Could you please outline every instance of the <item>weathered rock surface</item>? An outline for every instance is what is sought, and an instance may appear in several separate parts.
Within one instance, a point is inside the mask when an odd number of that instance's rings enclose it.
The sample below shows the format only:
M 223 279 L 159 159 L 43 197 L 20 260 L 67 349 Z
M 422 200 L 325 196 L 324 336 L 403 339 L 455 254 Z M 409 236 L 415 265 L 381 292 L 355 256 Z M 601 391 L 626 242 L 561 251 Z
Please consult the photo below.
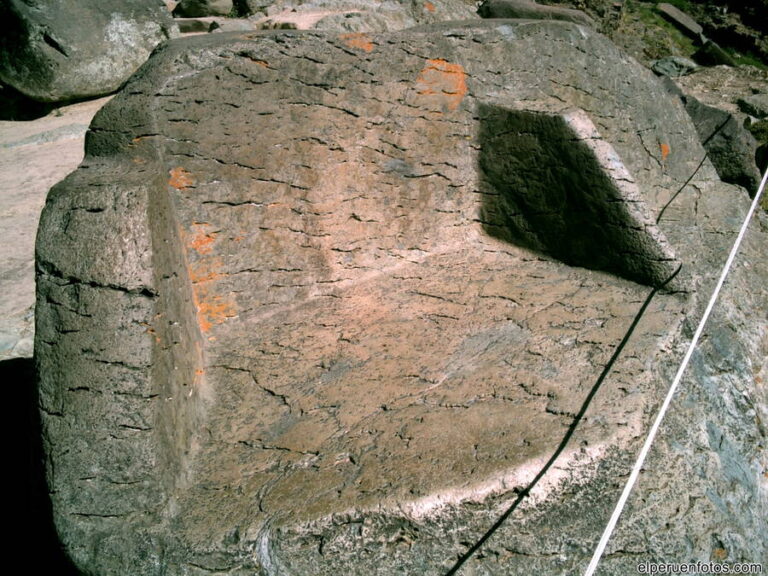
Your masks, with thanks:
M 683 11 L 672 5 L 667 3 L 661 3 L 656 6 L 656 9 L 680 29 L 695 39 L 701 38 L 703 34 L 703 27 L 695 21 L 692 17 Z
M 739 99 L 738 102 L 739 107 L 743 112 L 759 119 L 768 118 L 768 93 L 758 93 Z
M 742 186 L 754 194 L 759 186 L 761 175 L 755 163 L 757 144 L 755 139 L 731 113 L 702 103 L 692 96 L 684 96 L 685 107 L 692 119 L 709 156 L 723 181 Z
M 738 68 L 721 67 L 701 68 L 693 74 L 677 78 L 674 81 L 685 94 L 692 96 L 704 104 L 721 109 L 732 114 L 739 125 L 746 126 L 758 144 L 755 160 L 758 170 L 762 172 L 768 164 L 768 120 L 755 123 L 740 109 L 738 102 L 753 95 L 755 91 L 768 94 L 768 71 L 751 66 L 743 66 Z M 762 203 L 763 209 L 768 211 L 768 196 L 764 196 Z
M 732 48 L 739 52 L 751 52 L 768 62 L 768 2 L 763 0 L 693 0 L 687 4 L 687 9 L 703 27 L 707 36 L 724 46 Z
M 176 33 L 170 17 L 163 3 L 152 0 L 84 0 L 70 3 L 57 0 L 8 0 L 0 4 L 0 18 L 5 29 L 0 37 L 0 80 L 33 99 L 44 102 L 58 102 L 103 95 L 115 91 L 146 59 L 155 46 Z
M 746 118 L 737 105 L 739 100 L 753 94 L 755 90 L 768 94 L 768 70 L 764 70 L 751 66 L 742 66 L 737 68 L 722 67 L 700 68 L 693 74 L 674 79 L 685 93 L 693 96 L 703 103 L 714 107 L 718 107 L 735 115 L 742 124 Z
M 226 16 L 233 12 L 233 4 L 232 0 L 181 0 L 176 6 L 173 11 L 173 15 L 185 18 L 191 18 L 209 16 Z
M 698 65 L 690 59 L 678 56 L 672 56 L 660 59 L 653 62 L 651 68 L 656 74 L 672 77 L 677 77 L 686 75 L 691 73 L 697 69 Z
M 181 34 L 198 33 L 203 33 L 208 32 L 213 21 L 212 19 L 184 18 L 176 18 L 175 22 Z
M 583 12 L 573 9 L 544 5 L 528 0 L 486 0 L 478 7 L 478 14 L 483 18 L 511 18 L 534 19 L 546 19 L 567 21 L 588 26 L 595 28 L 595 22 Z
M 264 9 L 268 15 L 256 23 L 266 29 L 290 28 L 299 29 L 313 29 L 352 32 L 375 32 L 401 30 L 419 25 L 455 20 L 476 19 L 475 3 L 464 0 L 421 0 L 413 2 L 402 0 L 313 0 L 305 2 L 300 0 L 278 0 Z
M 715 42 L 707 39 L 698 50 L 693 55 L 693 59 L 700 64 L 707 66 L 716 66 L 721 65 L 732 66 L 736 66 L 735 60 L 720 46 Z
M 51 191 L 39 228 L 36 357 L 54 510 L 63 542 L 79 566 L 91 574 L 442 574 L 498 517 L 552 454 L 654 285 L 678 258 L 683 292 L 656 294 L 558 463 L 466 570 L 487 574 L 570 574 L 582 571 L 612 507 L 649 418 L 668 383 L 749 202 L 740 189 L 721 183 L 708 161 L 677 196 L 705 153 L 685 110 L 652 75 L 587 27 L 561 22 L 493 20 L 389 33 L 264 33 L 205 35 L 166 45 L 92 122 L 83 167 Z M 767 303 L 766 223 L 763 215 L 752 228 L 720 309 L 605 559 L 603 574 L 625 576 L 642 560 L 757 560 L 766 555 L 764 431 L 768 342 Z M 536 210 L 535 187 L 549 194 Z M 516 154 L 503 166 L 500 153 Z

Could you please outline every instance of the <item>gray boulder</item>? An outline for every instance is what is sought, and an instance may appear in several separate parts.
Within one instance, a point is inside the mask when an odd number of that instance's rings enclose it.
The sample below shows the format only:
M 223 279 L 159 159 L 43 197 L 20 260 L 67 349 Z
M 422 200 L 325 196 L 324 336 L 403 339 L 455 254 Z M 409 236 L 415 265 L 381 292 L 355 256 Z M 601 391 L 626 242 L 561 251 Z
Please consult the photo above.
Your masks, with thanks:
M 241 0 L 237 4 L 240 8 L 242 15 L 247 16 L 262 13 L 266 13 L 268 8 L 274 3 L 272 0 Z
M 696 70 L 699 66 L 694 62 L 687 58 L 676 56 L 671 56 L 657 60 L 652 63 L 651 68 L 656 74 L 671 77 L 677 77 L 689 74 Z
M 739 99 L 737 103 L 741 111 L 754 117 L 760 119 L 768 118 L 768 94 L 762 93 L 758 93 Z
M 181 0 L 176 6 L 173 11 L 173 15 L 184 18 L 192 18 L 210 16 L 225 16 L 231 14 L 233 10 L 233 0 Z
M 58 0 L 8 0 L 0 3 L 0 15 L 5 30 L 0 38 L 0 80 L 33 99 L 43 102 L 57 102 L 102 95 L 115 91 L 146 60 L 150 53 L 159 43 L 177 33 L 164 4 L 154 0 L 84 0 L 76 2 L 65 2 Z
M 276 32 L 203 35 L 165 44 L 90 125 L 85 164 L 50 192 L 38 232 L 35 359 L 53 510 L 63 544 L 86 574 L 159 576 L 348 575 L 443 574 L 526 490 L 566 435 L 594 385 L 601 387 L 561 457 L 465 572 L 497 575 L 580 574 L 618 496 L 620 483 L 675 369 L 749 203 L 742 189 L 722 183 L 708 162 L 669 205 L 705 153 L 680 100 L 669 96 L 656 77 L 589 28 L 562 21 L 477 20 L 388 33 Z M 715 555 L 754 561 L 765 557 L 768 531 L 759 505 L 766 497 L 761 467 L 765 393 L 766 281 L 765 229 L 755 225 L 714 322 L 613 540 L 601 572 L 610 576 L 634 573 L 639 556 L 708 562 Z M 642 304 L 680 262 L 679 285 Z M 634 332 L 605 378 L 599 377 L 639 314 Z
M 707 39 L 703 44 L 693 55 L 693 59 L 700 64 L 706 66 L 717 66 L 722 65 L 733 66 L 737 65 L 734 59 L 720 46 L 716 42 Z
M 709 157 L 723 181 L 741 186 L 754 194 L 759 186 L 761 175 L 756 165 L 757 142 L 752 135 L 731 113 L 702 103 L 692 96 L 686 94 L 683 98 L 686 110 L 692 119 L 700 138 L 706 149 Z
M 207 32 L 210 28 L 212 23 L 209 19 L 187 18 L 175 18 L 174 20 L 181 34 Z
M 478 14 L 483 18 L 511 18 L 557 20 L 573 22 L 595 28 L 595 22 L 582 11 L 561 7 L 544 5 L 528 0 L 484 0 L 478 9 Z

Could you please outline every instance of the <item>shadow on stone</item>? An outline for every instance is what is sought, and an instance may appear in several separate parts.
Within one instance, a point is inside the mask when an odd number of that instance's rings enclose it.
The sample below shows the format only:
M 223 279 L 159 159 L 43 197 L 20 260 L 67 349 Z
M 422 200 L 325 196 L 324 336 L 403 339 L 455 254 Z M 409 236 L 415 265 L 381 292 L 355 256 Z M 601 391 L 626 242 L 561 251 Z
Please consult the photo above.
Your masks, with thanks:
M 28 121 L 37 119 L 46 116 L 56 106 L 51 104 L 47 104 L 35 101 L 27 97 L 11 87 L 0 83 L 0 121 Z
M 21 414 L 22 420 L 24 443 L 18 468 L 24 470 L 25 516 L 27 523 L 27 534 L 32 535 L 32 542 L 27 543 L 34 548 L 34 552 L 26 556 L 24 562 L 27 569 L 33 573 L 55 574 L 57 576 L 76 576 L 80 574 L 65 555 L 60 544 L 53 524 L 51 505 L 48 496 L 43 463 L 41 425 L 38 411 L 34 364 L 32 358 L 16 358 L 0 361 L 0 381 L 4 382 L 10 394 L 9 405 Z
M 549 113 L 510 109 L 491 105 L 480 105 L 479 168 L 483 198 L 481 217 L 484 229 L 489 235 L 534 251 L 550 255 L 569 265 L 610 272 L 630 280 L 651 286 L 658 286 L 674 272 L 678 263 L 668 243 L 654 222 L 632 178 L 611 146 L 603 140 L 587 116 L 579 110 Z

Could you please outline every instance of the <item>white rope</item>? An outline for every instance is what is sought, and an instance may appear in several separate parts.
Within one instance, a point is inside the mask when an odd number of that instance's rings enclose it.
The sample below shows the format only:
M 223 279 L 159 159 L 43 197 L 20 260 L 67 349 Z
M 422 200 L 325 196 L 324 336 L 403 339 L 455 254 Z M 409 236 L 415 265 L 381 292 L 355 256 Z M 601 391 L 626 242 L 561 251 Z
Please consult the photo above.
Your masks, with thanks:
M 702 333 L 705 325 L 719 295 L 720 291 L 729 272 L 742 241 L 765 187 L 768 174 L 768 168 L 763 177 L 760 185 L 727 260 L 717 284 L 686 353 L 658 414 L 651 428 L 613 513 L 603 533 L 584 576 L 592 576 L 596 569 L 643 466 L 659 427 L 667 411 Z

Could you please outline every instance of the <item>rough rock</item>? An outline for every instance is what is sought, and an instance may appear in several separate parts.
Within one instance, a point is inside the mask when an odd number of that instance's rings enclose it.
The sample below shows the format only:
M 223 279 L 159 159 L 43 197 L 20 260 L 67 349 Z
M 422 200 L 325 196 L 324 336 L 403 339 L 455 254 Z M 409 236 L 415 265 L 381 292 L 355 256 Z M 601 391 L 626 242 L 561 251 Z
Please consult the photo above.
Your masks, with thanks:
M 53 0 L 8 0 L 0 4 L 0 17 L 3 21 L 4 32 L 0 38 L 0 80 L 33 99 L 45 102 L 59 102 L 102 95 L 115 91 L 145 61 L 152 50 L 162 41 L 176 34 L 176 30 L 164 5 L 153 0 L 86 0 L 70 3 Z
M 198 18 L 176 18 L 175 22 L 179 30 L 182 34 L 207 32 L 210 28 L 213 20 Z
M 719 66 L 721 67 L 701 67 L 693 74 L 680 77 L 674 80 L 686 94 L 690 94 L 706 105 L 718 107 L 735 115 L 742 122 L 747 118 L 740 110 L 736 102 L 757 92 L 768 93 L 768 71 L 752 66 L 741 66 L 737 68 Z
M 756 122 L 748 121 L 748 129 L 755 138 L 758 144 L 755 158 L 758 169 L 763 174 L 768 167 L 768 119 L 764 119 Z M 763 201 L 762 206 L 768 211 L 768 196 Z
M 758 93 L 739 99 L 737 103 L 741 111 L 754 117 L 759 119 L 768 118 L 768 93 Z
M 248 16 L 267 12 L 268 7 L 273 3 L 272 0 L 243 0 L 237 3 L 241 8 L 243 15 Z
M 660 3 L 655 7 L 659 12 L 679 28 L 693 38 L 697 40 L 702 37 L 704 30 L 692 17 L 676 7 L 667 3 Z
M 653 62 L 651 68 L 656 74 L 672 77 L 680 77 L 691 73 L 697 69 L 698 65 L 690 59 L 678 56 L 672 56 L 660 59 Z
M 742 66 L 737 68 L 724 67 L 702 68 L 693 74 L 677 78 L 674 81 L 685 94 L 692 96 L 704 104 L 722 109 L 734 115 L 739 124 L 747 127 L 757 141 L 758 146 L 755 161 L 761 174 L 768 163 L 768 120 L 755 122 L 739 108 L 738 101 L 756 93 L 768 93 L 768 71 L 752 66 Z M 763 197 L 762 208 L 768 212 L 768 196 Z
M 704 66 L 715 66 L 724 65 L 733 67 L 737 65 L 734 59 L 721 47 L 713 41 L 707 39 L 703 44 L 692 56 L 695 61 Z
M 577 24 L 549 21 L 481 20 L 384 34 L 298 32 L 203 35 L 165 45 L 92 122 L 84 165 L 50 192 L 37 243 L 38 284 L 35 352 L 54 514 L 65 547 L 83 571 L 99 575 L 444 574 L 531 482 L 558 446 L 595 383 L 602 385 L 561 458 L 465 570 L 485 574 L 573 574 L 582 570 L 606 522 L 650 418 L 665 391 L 749 203 L 744 191 L 721 182 L 709 162 L 684 186 L 705 153 L 679 98 L 670 98 L 653 74 L 619 52 L 605 37 Z M 639 560 L 758 560 L 766 555 L 764 432 L 768 341 L 766 311 L 766 222 L 763 214 L 750 231 L 727 293 L 606 556 L 602 574 L 626 576 Z M 660 292 L 642 308 L 672 258 L 683 263 L 678 292 Z M 632 324 L 635 331 L 605 377 L 599 376 Z M 519 182 L 500 163 L 508 151 L 510 167 L 526 169 L 531 180 Z M 549 193 L 536 211 L 536 189 Z M 563 161 L 549 169 L 537 157 Z M 585 169 L 590 177 L 562 182 Z
M 707 36 L 722 45 L 743 53 L 751 53 L 768 63 L 768 2 L 764 0 L 694 0 L 688 3 L 687 9 L 703 27 Z
M 370 0 L 313 0 L 309 2 L 298 1 L 292 2 L 280 1 L 270 4 L 266 17 L 256 21 L 257 25 L 266 29 L 290 28 L 295 29 L 313 29 L 356 33 L 401 30 L 419 25 L 455 20 L 477 19 L 474 4 L 463 0 L 421 0 L 414 2 L 399 0 L 374 1 Z
M 184 18 L 192 18 L 210 16 L 226 16 L 233 12 L 233 0 L 181 0 L 173 10 L 173 15 Z
M 483 18 L 507 18 L 546 19 L 567 21 L 595 28 L 595 22 L 582 11 L 554 6 L 542 5 L 529 0 L 484 0 L 478 9 L 478 14 Z
M 709 157 L 723 181 L 742 186 L 754 194 L 759 186 L 761 175 L 755 163 L 757 146 L 757 142 L 750 132 L 729 112 L 703 104 L 692 96 L 683 96 L 686 109 L 693 121 Z

